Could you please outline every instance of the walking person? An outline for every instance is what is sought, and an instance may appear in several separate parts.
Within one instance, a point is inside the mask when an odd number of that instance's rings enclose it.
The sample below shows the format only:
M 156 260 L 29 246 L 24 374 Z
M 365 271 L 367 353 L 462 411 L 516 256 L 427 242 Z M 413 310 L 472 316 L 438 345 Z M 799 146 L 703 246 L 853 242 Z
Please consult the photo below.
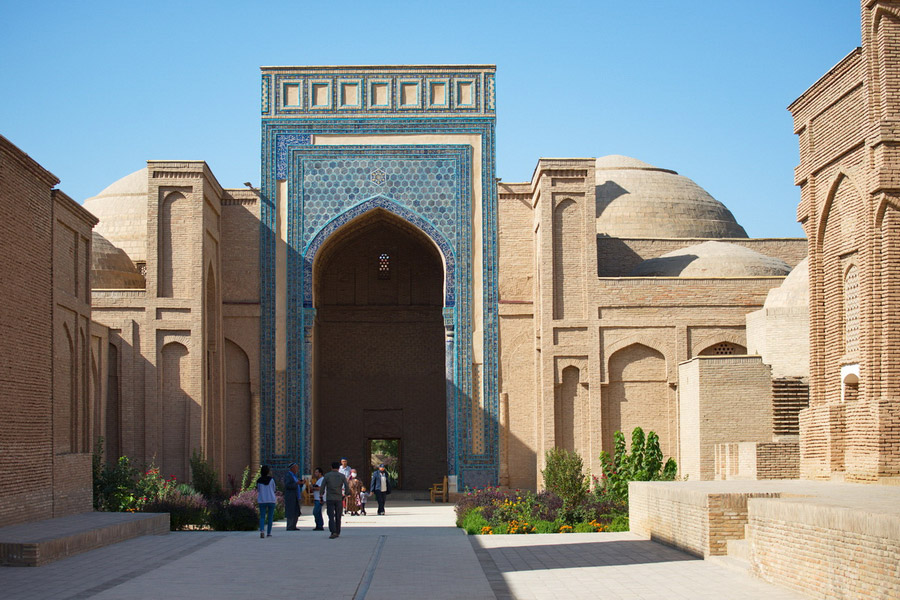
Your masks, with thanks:
M 360 495 L 364 487 L 361 480 L 358 479 L 357 473 L 356 469 L 352 469 L 350 477 L 348 481 L 349 487 L 349 495 L 346 501 L 346 512 L 349 512 L 351 516 L 358 516 L 360 509 Z
M 314 484 L 312 485 L 314 502 L 313 515 L 315 523 L 315 527 L 312 531 L 324 531 L 324 521 L 322 515 L 323 505 L 325 504 L 324 489 L 324 479 L 321 467 L 317 467 L 314 471 Z
M 340 464 L 339 471 L 349 482 L 352 470 L 346 457 L 342 457 L 340 460 Z M 347 501 L 346 496 L 343 502 L 343 514 L 348 514 L 347 505 Z
M 300 513 L 300 495 L 303 485 L 299 477 L 299 466 L 295 463 L 291 463 L 283 478 L 286 526 L 286 531 L 298 531 L 297 524 Z
M 270 468 L 267 464 L 260 467 L 260 476 L 257 480 L 256 484 L 257 498 L 260 516 L 260 538 L 271 537 L 272 528 L 276 502 L 276 489 L 275 480 L 270 475 Z M 267 533 L 265 528 L 267 524 Z
M 342 507 L 342 503 L 349 490 L 347 478 L 338 471 L 341 465 L 339 462 L 332 462 L 332 470 L 323 477 L 323 481 L 326 497 L 326 511 L 329 523 L 330 539 L 339 538 L 341 527 Z
M 378 505 L 378 515 L 385 515 L 385 503 L 386 495 L 391 492 L 390 478 L 386 472 L 384 464 L 380 464 L 377 471 L 373 474 L 369 489 L 375 494 Z

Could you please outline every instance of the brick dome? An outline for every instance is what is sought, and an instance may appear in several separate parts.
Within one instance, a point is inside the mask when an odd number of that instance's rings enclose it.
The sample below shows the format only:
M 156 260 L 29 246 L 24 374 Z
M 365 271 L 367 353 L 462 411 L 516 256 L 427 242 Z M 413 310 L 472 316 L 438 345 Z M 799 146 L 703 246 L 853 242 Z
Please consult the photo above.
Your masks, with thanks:
M 786 276 L 792 270 L 783 260 L 767 256 L 753 250 L 732 243 L 715 241 L 708 241 L 703 243 L 682 248 L 642 262 L 630 272 L 628 276 L 641 277 L 684 277 L 705 278 Z
M 133 262 L 146 262 L 148 171 L 146 167 L 118 180 L 93 197 L 86 199 L 83 206 L 98 218 L 99 222 L 95 229 L 113 245 L 123 250 Z
M 808 256 L 795 266 L 780 286 L 769 291 L 764 304 L 765 309 L 780 308 L 788 308 L 807 309 L 809 305 L 809 279 Z
M 91 289 L 145 289 L 145 280 L 126 253 L 121 249 L 117 248 L 96 231 L 93 231 L 92 238 Z
M 659 168 L 630 157 L 611 155 L 596 159 L 597 234 L 613 237 L 634 238 L 747 238 L 746 232 L 736 221 L 729 210 L 693 181 L 671 170 Z

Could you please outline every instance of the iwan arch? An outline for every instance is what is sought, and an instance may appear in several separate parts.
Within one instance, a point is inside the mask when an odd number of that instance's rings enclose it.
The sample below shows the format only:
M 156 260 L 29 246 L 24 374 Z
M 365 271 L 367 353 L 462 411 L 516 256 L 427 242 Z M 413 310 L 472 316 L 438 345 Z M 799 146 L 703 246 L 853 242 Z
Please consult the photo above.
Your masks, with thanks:
M 165 472 L 186 478 L 191 450 L 203 449 L 223 476 L 240 474 L 245 465 L 302 463 L 304 472 L 343 455 L 365 471 L 369 439 L 400 439 L 402 486 L 420 490 L 448 475 L 455 488 L 493 484 L 537 488 L 545 450 L 557 445 L 579 451 L 596 474 L 600 450 L 611 450 L 613 431 L 641 426 L 659 432 L 666 454 L 689 466 L 691 478 L 712 478 L 715 444 L 733 441 L 770 443 L 775 435 L 796 435 L 798 406 L 780 431 L 773 427 L 773 379 L 790 378 L 805 395 L 806 366 L 760 357 L 746 314 L 763 309 L 767 296 L 806 255 L 805 239 L 750 239 L 725 206 L 688 178 L 626 156 L 539 160 L 530 182 L 502 183 L 495 174 L 495 71 L 491 65 L 392 67 L 291 67 L 262 69 L 262 176 L 259 188 L 223 189 L 203 161 L 152 161 L 84 203 L 100 220 L 94 234 L 92 317 L 96 322 L 97 392 L 91 436 L 106 438 L 108 457 L 125 454 L 140 462 L 158 461 Z M 686 362 L 704 367 L 696 385 L 684 386 L 679 372 Z M 733 397 L 738 382 L 743 403 L 736 407 L 703 400 L 710 392 Z M 735 367 L 720 388 L 708 384 L 707 370 Z M 745 424 L 737 441 L 728 426 Z M 725 424 L 720 429 L 699 429 L 706 422 Z

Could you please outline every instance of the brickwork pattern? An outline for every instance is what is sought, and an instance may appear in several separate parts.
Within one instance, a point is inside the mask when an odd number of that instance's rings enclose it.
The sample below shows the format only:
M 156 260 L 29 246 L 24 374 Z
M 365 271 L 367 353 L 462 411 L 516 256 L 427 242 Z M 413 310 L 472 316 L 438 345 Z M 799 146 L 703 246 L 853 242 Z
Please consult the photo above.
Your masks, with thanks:
M 900 541 L 897 516 L 861 514 L 848 508 L 767 502 L 753 502 L 750 508 L 748 525 L 753 571 L 762 578 L 820 598 L 832 599 L 855 598 L 886 599 L 900 597 Z
M 894 1 L 861 2 L 862 47 L 849 54 L 789 107 L 794 117 L 794 131 L 799 136 L 800 160 L 794 178 L 802 192 L 797 214 L 809 237 L 810 269 L 810 412 L 801 428 L 802 471 L 804 476 L 872 482 L 900 477 L 900 399 L 900 380 L 893 355 L 900 339 L 900 292 L 896 249 L 900 233 L 895 212 L 900 166 L 893 130 L 898 115 L 900 30 Z M 858 364 L 859 384 L 845 391 L 840 369 Z M 824 408 L 849 400 L 846 410 Z
M 52 513 L 52 495 L 45 485 L 35 486 L 20 476 L 25 471 L 33 481 L 49 481 L 52 474 L 52 356 L 52 286 L 51 273 L 53 210 L 49 191 L 58 180 L 5 139 L 0 136 L 0 260 L 4 266 L 2 282 L 0 286 L 0 331 L 4 340 L 16 340 L 15 344 L 0 344 L 0 442 L 4 450 L 0 455 L 0 526 L 40 518 Z M 20 234 L 26 228 L 30 233 L 26 237 Z

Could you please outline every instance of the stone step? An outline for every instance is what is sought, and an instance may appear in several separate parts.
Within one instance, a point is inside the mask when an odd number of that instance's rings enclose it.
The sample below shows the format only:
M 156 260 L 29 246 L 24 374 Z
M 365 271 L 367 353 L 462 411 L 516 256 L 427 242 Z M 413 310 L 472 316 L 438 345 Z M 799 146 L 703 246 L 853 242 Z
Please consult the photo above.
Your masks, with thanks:
M 169 513 L 125 513 L 91 512 L 4 527 L 0 529 L 0 566 L 41 566 L 63 558 L 144 535 L 168 534 L 169 530 Z
M 716 564 L 732 571 L 738 572 L 743 574 L 747 574 L 751 572 L 751 567 L 749 561 L 742 558 L 735 557 L 733 556 L 723 555 L 721 556 L 711 556 L 705 560 L 713 564 Z
M 745 538 L 740 540 L 727 540 L 727 554 L 729 557 L 738 558 L 747 561 L 749 565 L 750 557 L 750 548 L 749 543 Z

